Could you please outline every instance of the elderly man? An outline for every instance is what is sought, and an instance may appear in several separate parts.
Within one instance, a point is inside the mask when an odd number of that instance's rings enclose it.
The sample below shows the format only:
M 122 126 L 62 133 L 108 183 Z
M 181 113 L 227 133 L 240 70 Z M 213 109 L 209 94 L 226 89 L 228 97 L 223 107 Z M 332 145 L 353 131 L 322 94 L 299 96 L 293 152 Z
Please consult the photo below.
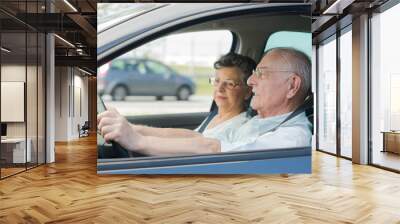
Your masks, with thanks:
M 251 102 L 251 107 L 258 112 L 258 115 L 252 118 L 240 128 L 215 138 L 206 138 L 201 136 L 188 138 L 166 138 L 141 135 L 135 131 L 126 119 L 114 110 L 106 111 L 98 116 L 99 128 L 106 141 L 116 141 L 123 147 L 129 150 L 151 155 L 176 155 L 256 150 L 301 147 L 311 146 L 311 125 L 304 112 L 294 115 L 290 115 L 301 106 L 310 89 L 311 71 L 311 63 L 308 57 L 302 52 L 289 48 L 275 48 L 266 52 L 256 69 L 248 80 L 248 85 L 252 87 L 254 95 Z M 102 121 L 107 117 L 107 122 Z

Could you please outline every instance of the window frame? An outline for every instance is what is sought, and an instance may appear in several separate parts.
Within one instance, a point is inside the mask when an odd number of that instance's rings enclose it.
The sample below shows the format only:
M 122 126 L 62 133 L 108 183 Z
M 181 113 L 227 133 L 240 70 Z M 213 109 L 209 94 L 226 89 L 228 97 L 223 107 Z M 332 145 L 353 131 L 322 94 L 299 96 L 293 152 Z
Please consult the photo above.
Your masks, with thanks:
M 322 152 L 331 155 L 348 160 L 352 161 L 352 158 L 342 155 L 341 150 L 341 133 L 340 102 L 341 104 L 340 89 L 341 80 L 340 78 L 341 74 L 340 61 L 340 37 L 344 34 L 348 32 L 352 32 L 352 24 L 351 19 L 349 22 L 349 17 L 346 17 L 342 19 L 344 24 L 344 25 L 334 32 L 330 31 L 330 35 L 326 35 L 326 33 L 322 33 L 323 38 L 317 40 L 316 44 L 316 103 L 317 101 L 316 110 L 316 144 L 316 151 Z M 336 41 L 336 88 L 336 152 L 332 153 L 320 148 L 319 138 L 319 134 L 320 129 L 319 124 L 319 108 L 318 104 L 320 95 L 319 91 L 319 61 L 320 57 L 318 51 L 321 44 L 325 44 L 331 41 Z M 332 25 L 332 26 L 336 27 L 336 24 Z M 329 27 L 327 30 L 329 31 Z
M 389 0 L 373 10 L 368 12 L 368 30 L 367 34 L 368 38 L 368 94 L 368 143 L 369 141 L 368 147 L 368 151 L 367 155 L 368 165 L 400 174 L 400 170 L 381 165 L 373 162 L 373 132 L 372 121 L 373 117 L 372 110 L 373 105 L 372 102 L 372 75 L 373 77 L 372 70 L 372 53 L 373 55 L 372 48 L 372 25 L 373 13 L 383 13 L 388 10 L 400 3 L 396 0 Z
M 368 91 L 367 102 L 368 100 L 367 111 L 368 120 L 367 123 L 367 156 L 368 156 L 366 165 L 368 165 L 400 174 L 400 170 L 398 170 L 377 164 L 372 163 L 373 157 L 373 147 L 371 143 L 373 138 L 372 133 L 372 82 L 372 60 L 371 62 L 372 54 L 372 36 L 371 21 L 373 17 L 373 13 L 382 13 L 391 8 L 399 4 L 398 0 L 388 0 L 381 5 L 371 10 L 365 10 L 364 12 L 360 12 L 368 15 L 368 27 L 366 37 L 368 40 L 367 67 L 368 86 L 366 87 Z M 315 45 L 317 50 L 316 53 L 316 77 L 316 89 L 318 89 L 319 82 L 318 77 L 318 49 L 319 45 L 322 41 L 326 41 L 333 33 L 339 32 L 345 30 L 348 26 L 352 25 L 352 21 L 353 15 L 348 14 L 339 20 L 335 23 L 323 30 L 317 35 L 313 37 L 313 45 Z M 316 151 L 321 152 L 352 161 L 354 158 L 349 158 L 338 154 L 336 155 L 319 149 L 319 145 L 318 134 L 316 136 Z M 318 133 L 319 125 L 319 118 L 320 117 L 316 116 L 316 133 Z M 319 93 L 320 92 L 316 91 L 316 102 L 318 102 Z M 316 114 L 318 114 L 318 107 L 316 107 Z M 336 36 L 340 39 L 340 34 Z M 340 145 L 340 142 L 337 142 L 337 145 Z M 337 29 L 341 29 L 338 32 Z M 340 106 L 340 100 L 339 103 Z
M 338 49 L 340 49 L 340 44 L 338 41 L 339 36 L 338 33 L 334 33 L 334 34 L 319 42 L 316 49 L 316 59 L 317 63 L 316 78 L 317 87 L 316 88 L 316 92 L 317 100 L 316 98 L 317 108 L 317 114 L 318 120 L 316 126 L 316 141 L 317 151 L 325 152 L 325 153 L 333 155 L 339 155 L 338 149 L 338 145 L 340 140 L 338 138 L 338 105 L 339 101 L 338 92 L 339 75 L 338 62 Z M 319 69 L 320 65 L 320 56 L 319 51 L 320 45 L 329 43 L 332 41 L 336 41 L 336 58 L 335 62 L 336 66 L 336 98 L 336 113 L 335 111 L 336 117 L 336 149 L 335 153 L 330 152 L 319 147 L 320 144 L 319 135 L 320 128 L 319 123 L 319 100 L 320 94 L 319 89 L 320 81 L 319 77 L 320 77 Z
M 25 160 L 24 165 L 20 170 L 10 174 L 4 175 L 2 164 L 0 161 L 0 180 L 2 180 L 46 164 L 48 160 L 48 151 L 47 147 L 48 143 L 47 138 L 47 83 L 46 79 L 47 77 L 47 49 L 49 41 L 46 35 L 46 33 L 38 29 L 27 24 L 22 23 L 18 18 L 11 13 L 3 10 L 4 13 L 0 13 L 6 15 L 6 18 L 10 19 L 13 21 L 21 24 L 21 30 L 10 31 L 4 30 L 0 30 L 0 46 L 2 46 L 2 35 L 7 33 L 24 35 L 24 49 L 20 49 L 26 54 L 21 58 L 25 59 L 24 67 L 25 65 L 24 98 L 24 133 L 22 137 L 24 141 Z M 35 39 L 32 44 L 36 57 L 31 64 L 35 66 L 35 71 L 30 73 L 31 76 L 33 73 L 36 79 L 35 92 L 36 96 L 36 115 L 35 117 L 36 121 L 28 119 L 27 94 L 28 76 L 28 48 L 29 48 L 28 44 L 29 34 L 33 35 Z M 36 157 L 34 157 L 34 161 L 28 162 L 27 154 L 28 134 L 28 124 L 30 120 L 32 126 L 37 128 L 31 130 L 34 130 L 36 135 L 30 137 L 33 145 L 33 139 L 36 139 L 36 149 L 31 148 L 31 155 L 36 152 Z M 2 80 L 2 65 L 3 52 L 0 52 L 0 83 Z M 39 93 L 39 77 L 41 77 L 43 91 Z M 22 6 L 25 14 L 29 13 L 27 8 L 27 4 Z M 41 99 L 42 105 L 41 105 L 42 114 L 39 113 L 39 99 Z M 39 131 L 39 121 L 45 128 Z M 35 13 L 39 10 L 38 5 L 40 1 L 37 1 L 36 10 L 32 12 Z M 39 142 L 39 135 L 41 134 L 43 141 Z M 0 156 L 2 151 L 2 147 L 0 143 Z M 48 7 L 45 7 L 45 12 L 48 12 Z M 41 72 L 39 72 L 39 67 L 42 66 Z M 40 94 L 44 98 L 39 98 Z M 39 143 L 41 144 L 41 148 L 39 148 Z M 0 103 L 0 111 L 2 109 Z

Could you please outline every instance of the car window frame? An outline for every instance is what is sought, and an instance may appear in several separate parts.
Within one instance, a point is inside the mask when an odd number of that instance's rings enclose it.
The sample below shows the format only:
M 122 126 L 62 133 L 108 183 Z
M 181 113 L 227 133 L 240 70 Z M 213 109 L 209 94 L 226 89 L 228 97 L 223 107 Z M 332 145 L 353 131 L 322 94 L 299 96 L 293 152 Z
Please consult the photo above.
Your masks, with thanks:
M 270 3 L 266 4 L 260 3 L 249 3 L 242 5 L 237 5 L 238 3 L 235 4 L 231 7 L 222 8 L 217 10 L 217 12 L 212 13 L 208 11 L 180 18 L 173 21 L 169 21 L 150 27 L 143 31 L 134 32 L 97 48 L 98 56 L 97 60 L 98 64 L 98 67 L 126 53 L 135 48 L 139 47 L 148 42 L 150 42 L 161 37 L 179 30 L 198 24 L 212 20 L 216 18 L 223 18 L 234 17 L 242 15 L 253 14 L 267 14 L 266 10 L 272 10 L 267 13 L 276 13 L 283 12 L 288 15 L 293 14 L 307 14 L 307 7 L 311 7 L 311 3 Z M 231 49 L 236 49 L 237 45 Z M 269 7 L 268 4 L 274 5 Z

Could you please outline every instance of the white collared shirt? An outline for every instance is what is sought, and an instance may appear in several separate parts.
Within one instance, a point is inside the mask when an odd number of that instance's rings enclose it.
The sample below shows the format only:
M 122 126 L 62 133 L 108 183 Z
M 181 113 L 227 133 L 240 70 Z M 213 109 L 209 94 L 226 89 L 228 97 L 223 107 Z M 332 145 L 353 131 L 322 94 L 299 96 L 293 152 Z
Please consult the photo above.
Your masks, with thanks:
M 246 151 L 284 148 L 307 147 L 311 146 L 311 139 L 312 135 L 311 130 L 312 127 L 304 112 L 303 112 L 290 119 L 281 125 L 281 122 L 291 113 L 289 113 L 268 118 L 261 118 L 260 116 L 256 116 L 249 120 L 241 127 L 235 130 L 232 130 L 224 135 L 218 136 L 221 144 L 221 152 Z
M 246 112 L 242 112 L 234 117 L 219 124 L 211 128 L 205 128 L 202 134 L 204 137 L 211 138 L 219 139 L 222 138 L 228 134 L 239 128 L 249 120 L 250 119 L 246 116 Z M 198 131 L 205 121 L 203 121 L 203 122 L 199 127 L 194 130 Z

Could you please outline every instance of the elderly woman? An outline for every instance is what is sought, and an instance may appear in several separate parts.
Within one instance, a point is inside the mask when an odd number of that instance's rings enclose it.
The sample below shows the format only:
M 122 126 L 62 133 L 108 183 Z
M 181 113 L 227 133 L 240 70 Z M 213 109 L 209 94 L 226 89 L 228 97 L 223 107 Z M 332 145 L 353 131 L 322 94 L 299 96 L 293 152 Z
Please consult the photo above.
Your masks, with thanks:
M 218 112 L 207 125 L 205 120 L 195 131 L 198 131 L 205 126 L 205 128 L 202 134 L 206 137 L 216 138 L 219 135 L 223 135 L 225 132 L 239 127 L 248 120 L 246 112 L 251 94 L 251 90 L 246 84 L 248 77 L 252 74 L 252 70 L 255 68 L 256 64 L 251 58 L 239 55 L 234 53 L 230 53 L 220 58 L 214 65 L 216 72 L 215 76 L 210 78 L 210 82 L 214 87 L 213 98 L 218 108 Z
M 190 138 L 194 138 L 203 135 L 210 138 L 218 138 L 218 135 L 224 135 L 224 132 L 238 128 L 249 119 L 246 116 L 246 110 L 248 105 L 248 101 L 251 96 L 251 90 L 246 83 L 248 78 L 251 74 L 256 65 L 255 61 L 248 57 L 233 53 L 230 53 L 221 57 L 218 61 L 213 64 L 216 71 L 215 76 L 210 78 L 210 83 L 214 86 L 213 97 L 218 108 L 218 112 L 207 125 L 205 120 L 195 131 L 185 129 L 169 128 L 156 128 L 139 125 L 129 124 L 128 121 L 115 110 L 111 109 L 98 115 L 98 128 L 106 141 L 115 141 L 121 144 L 125 148 L 129 150 L 134 150 L 129 143 L 129 136 L 133 138 L 134 134 L 130 136 L 130 127 L 136 135 L 150 136 L 172 138 L 187 138 L 190 142 Z M 192 153 L 201 153 L 203 152 L 180 151 L 172 152 L 159 151 L 155 149 L 149 154 L 158 155 L 189 154 Z M 200 127 L 205 126 L 203 133 L 199 133 Z

